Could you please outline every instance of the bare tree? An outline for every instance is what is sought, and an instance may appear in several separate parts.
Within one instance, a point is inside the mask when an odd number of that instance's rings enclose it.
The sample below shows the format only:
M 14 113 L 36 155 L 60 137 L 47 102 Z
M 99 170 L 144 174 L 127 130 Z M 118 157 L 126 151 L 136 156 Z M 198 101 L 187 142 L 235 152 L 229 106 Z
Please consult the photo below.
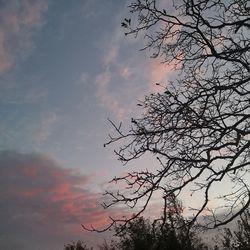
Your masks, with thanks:
M 112 182 L 125 182 L 132 192 L 106 192 L 113 199 L 103 206 L 108 207 L 118 204 L 124 204 L 135 209 L 135 217 L 140 216 L 148 206 L 156 193 L 161 193 L 163 210 L 167 210 L 167 201 L 170 196 L 180 197 L 184 191 L 189 192 L 191 196 L 199 195 L 201 204 L 187 204 L 193 211 L 193 215 L 188 222 L 192 226 L 205 211 L 206 216 L 203 225 L 207 228 L 212 228 L 227 224 L 244 211 L 250 204 L 249 176 L 250 170 L 250 17 L 250 3 L 246 0 L 174 0 L 172 10 L 168 11 L 169 6 L 164 9 L 163 1 L 149 0 L 137 0 L 130 4 L 131 19 L 125 19 L 122 25 L 126 30 L 128 35 L 144 34 L 146 45 L 144 49 L 149 49 L 152 53 L 152 57 L 161 57 L 164 63 L 173 66 L 179 75 L 175 81 L 167 83 L 160 83 L 164 89 L 164 93 L 151 94 L 138 104 L 143 108 L 142 117 L 131 119 L 131 127 L 126 132 L 121 125 L 117 125 L 111 122 L 115 129 L 115 133 L 110 135 L 110 139 L 105 146 L 118 141 L 123 145 L 115 152 L 118 156 L 120 161 L 126 164 L 149 153 L 158 160 L 158 164 L 154 170 L 135 171 L 119 178 L 114 178 Z M 213 201 L 218 207 L 209 207 L 209 201 Z M 132 218 L 120 219 L 126 223 Z M 218 184 L 223 193 L 218 192 Z M 112 224 L 118 222 L 114 218 Z

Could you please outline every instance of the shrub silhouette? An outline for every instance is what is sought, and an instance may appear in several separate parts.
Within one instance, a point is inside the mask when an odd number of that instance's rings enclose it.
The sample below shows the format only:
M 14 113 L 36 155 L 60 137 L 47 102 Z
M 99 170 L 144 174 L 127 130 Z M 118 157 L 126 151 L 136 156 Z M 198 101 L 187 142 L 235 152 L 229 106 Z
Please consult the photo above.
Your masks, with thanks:
M 124 224 L 121 224 L 115 228 L 116 236 L 118 236 L 118 240 L 113 240 L 111 247 L 118 250 L 179 250 L 207 250 L 208 248 L 201 240 L 198 236 L 196 232 L 188 226 L 188 224 L 182 214 L 183 210 L 181 202 L 180 202 L 173 197 L 168 202 L 168 209 L 165 211 L 160 220 L 156 220 L 152 222 L 148 219 L 146 219 L 142 216 L 130 221 L 124 226 Z
M 69 243 L 66 245 L 65 245 L 63 250 L 93 250 L 93 248 L 91 248 L 87 247 L 87 246 L 84 242 L 80 241 L 76 241 L 78 242 L 73 242 Z
M 98 250 L 250 250 L 250 210 L 248 209 L 242 214 L 237 222 L 237 227 L 235 231 L 229 228 L 225 228 L 221 236 L 216 239 L 218 245 L 214 246 L 209 246 L 202 242 L 202 238 L 198 236 L 198 232 L 190 229 L 183 216 L 181 203 L 175 201 L 174 205 L 172 206 L 162 218 L 162 220 L 152 221 L 149 219 L 142 216 L 130 221 L 125 227 L 122 223 L 115 228 L 115 234 L 110 244 L 105 241 L 102 245 L 98 246 Z M 79 241 L 77 243 L 73 242 L 64 246 L 64 250 L 93 250 L 93 248 L 88 248 L 83 242 Z M 162 222 L 165 215 L 164 224 Z
M 250 212 L 249 207 L 240 217 L 240 218 L 237 222 L 237 230 L 233 231 L 229 228 L 225 228 L 221 238 L 219 240 L 219 244 L 222 244 L 221 249 L 226 250 L 249 250 L 250 248 Z

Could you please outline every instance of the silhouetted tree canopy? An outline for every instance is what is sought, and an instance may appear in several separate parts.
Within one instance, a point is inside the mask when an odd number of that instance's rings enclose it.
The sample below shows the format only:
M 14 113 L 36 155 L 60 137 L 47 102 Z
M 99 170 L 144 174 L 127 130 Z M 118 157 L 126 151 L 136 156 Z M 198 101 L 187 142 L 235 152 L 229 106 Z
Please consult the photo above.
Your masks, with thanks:
M 246 209 L 237 220 L 237 227 L 234 231 L 232 228 L 224 228 L 224 231 L 216 236 L 216 238 L 210 238 L 210 243 L 205 244 L 202 238 L 204 234 L 199 233 L 199 231 L 190 230 L 186 223 L 186 220 L 183 216 L 183 208 L 180 202 L 175 199 L 172 199 L 172 204 L 174 208 L 171 211 L 170 206 L 165 215 L 166 216 L 165 223 L 163 224 L 156 220 L 152 221 L 141 216 L 127 223 L 125 227 L 123 223 L 115 227 L 116 236 L 113 236 L 111 242 L 107 243 L 107 240 L 96 248 L 100 250 L 250 250 L 250 213 L 249 209 Z M 82 242 L 78 241 L 77 244 L 73 242 L 65 246 L 64 250 L 90 250 L 94 248 L 89 248 Z
M 144 35 L 146 43 L 145 49 L 149 49 L 153 57 L 160 57 L 166 65 L 172 66 L 176 71 L 177 78 L 174 82 L 158 83 L 164 88 L 164 92 L 149 95 L 139 104 L 143 110 L 141 117 L 131 119 L 131 127 L 127 130 L 123 128 L 121 124 L 111 122 L 115 129 L 106 145 L 119 141 L 119 145 L 123 145 L 115 152 L 121 162 L 125 164 L 138 158 L 142 158 L 147 153 L 151 154 L 158 162 L 154 169 L 131 172 L 122 177 L 114 178 L 113 182 L 124 182 L 129 189 L 116 192 L 107 191 L 106 194 L 111 197 L 110 203 L 104 203 L 105 207 L 121 204 L 134 208 L 135 213 L 132 218 L 113 219 L 111 226 L 123 221 L 126 225 L 132 219 L 140 216 L 150 204 L 154 195 L 161 195 L 162 208 L 166 210 L 168 197 L 175 196 L 190 195 L 191 204 L 187 204 L 193 211 L 193 215 L 188 222 L 191 227 L 197 220 L 198 216 L 205 214 L 204 220 L 200 221 L 205 228 L 212 228 L 227 224 L 243 212 L 250 204 L 249 180 L 250 162 L 250 11 L 250 3 L 246 0 L 174 0 L 171 7 L 169 1 L 143 0 L 132 1 L 129 7 L 132 17 L 123 21 L 122 25 L 126 30 L 127 35 Z M 200 202 L 192 202 L 192 197 L 198 197 Z M 211 207 L 209 201 L 213 202 Z
M 138 217 L 134 220 L 130 221 L 124 227 L 124 224 L 118 225 L 115 229 L 118 240 L 114 241 L 111 245 L 114 249 L 125 250 L 162 250 L 166 249 L 175 250 L 204 250 L 208 249 L 205 244 L 202 243 L 200 239 L 194 231 L 190 231 L 182 214 L 183 210 L 181 203 L 175 199 L 171 199 L 171 205 L 166 212 L 164 221 L 164 225 L 158 220 L 151 221 L 142 217 Z
M 73 242 L 69 243 L 64 246 L 64 250 L 93 250 L 92 246 L 91 248 L 87 247 L 87 246 L 84 242 L 80 241 L 76 241 L 78 242 Z
M 249 209 L 246 209 L 240 217 L 237 222 L 237 230 L 233 231 L 233 230 L 229 228 L 225 228 L 222 237 L 219 242 L 222 243 L 220 249 L 225 250 L 249 250 L 250 248 L 250 213 Z

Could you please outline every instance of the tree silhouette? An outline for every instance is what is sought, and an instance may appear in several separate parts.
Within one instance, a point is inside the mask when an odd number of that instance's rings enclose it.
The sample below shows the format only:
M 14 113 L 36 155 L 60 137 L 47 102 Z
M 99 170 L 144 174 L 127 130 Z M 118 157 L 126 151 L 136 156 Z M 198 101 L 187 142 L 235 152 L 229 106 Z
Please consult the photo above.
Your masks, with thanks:
M 201 204 L 188 204 L 193 210 L 193 215 L 188 222 L 190 226 L 194 224 L 199 216 L 205 213 L 205 217 L 201 224 L 207 228 L 212 228 L 227 224 L 243 212 L 250 204 L 249 180 L 250 164 L 250 66 L 250 3 L 246 0 L 183 0 L 173 1 L 173 7 L 163 6 L 163 1 L 149 0 L 137 0 L 130 4 L 131 19 L 125 19 L 122 25 L 126 30 L 127 35 L 144 35 L 146 43 L 145 49 L 153 50 L 152 57 L 160 57 L 165 64 L 172 66 L 177 73 L 177 80 L 167 83 L 156 83 L 164 87 L 164 93 L 151 94 L 139 103 L 143 111 L 142 117 L 131 119 L 131 127 L 127 130 L 111 121 L 115 131 L 110 137 L 105 146 L 118 141 L 123 145 L 115 152 L 121 162 L 125 164 L 149 153 L 158 160 L 158 165 L 152 170 L 134 171 L 122 177 L 114 178 L 112 182 L 125 182 L 132 192 L 121 190 L 117 192 L 106 191 L 106 195 L 112 198 L 110 202 L 104 203 L 105 207 L 121 204 L 134 208 L 135 213 L 132 218 L 112 219 L 111 227 L 122 220 L 126 225 L 131 220 L 141 215 L 151 202 L 153 196 L 161 194 L 163 211 L 167 209 L 168 198 L 172 196 L 178 197 L 189 192 L 190 199 L 198 194 Z M 213 209 L 209 206 L 209 201 L 214 201 Z
M 85 242 L 79 241 L 75 242 L 68 243 L 68 244 L 64 246 L 64 250 L 93 250 L 93 248 L 88 248 L 86 244 L 83 243 Z
M 115 228 L 118 239 L 111 244 L 114 250 L 116 249 L 123 250 L 162 250 L 166 249 L 173 250 L 207 250 L 206 245 L 201 242 L 200 238 L 196 235 L 194 231 L 191 232 L 186 225 L 186 221 L 182 215 L 182 204 L 174 199 L 172 201 L 173 209 L 169 208 L 165 215 L 166 216 L 164 224 L 160 223 L 157 219 L 153 222 L 143 217 L 137 217 L 135 220 L 128 222 L 125 227 L 123 223 Z
M 244 211 L 240 218 L 237 222 L 237 230 L 233 231 L 229 228 L 225 228 L 222 237 L 223 238 L 218 241 L 222 243 L 221 245 L 222 245 L 220 249 L 225 250 L 249 250 L 250 248 L 250 212 L 248 208 L 246 211 Z

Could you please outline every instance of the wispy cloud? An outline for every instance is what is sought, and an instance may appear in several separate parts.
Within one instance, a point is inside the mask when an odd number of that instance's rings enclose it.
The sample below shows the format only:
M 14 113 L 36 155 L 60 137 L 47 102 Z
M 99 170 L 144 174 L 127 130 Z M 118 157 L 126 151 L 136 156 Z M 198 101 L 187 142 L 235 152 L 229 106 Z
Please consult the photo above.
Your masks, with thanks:
M 41 26 L 44 22 L 43 14 L 48 9 L 48 5 L 47 0 L 41 1 L 29 0 L 17 1 L 7 1 L 1 2 L 0 17 L 0 74 L 7 72 L 17 62 L 18 58 L 27 56 L 29 52 L 33 45 L 32 38 L 34 31 Z
M 115 36 L 113 40 L 112 45 L 108 50 L 103 60 L 104 61 L 104 65 L 105 67 L 109 67 L 110 64 L 115 63 L 116 60 L 118 55 L 119 49 L 119 43 L 120 37 L 119 39 L 119 34 L 116 35 L 118 36 Z
M 117 118 L 121 119 L 123 116 L 125 112 L 125 110 L 121 103 L 118 101 L 109 89 L 109 85 L 111 82 L 112 78 L 112 74 L 108 68 L 106 68 L 106 70 L 99 74 L 96 78 L 97 92 L 97 96 L 103 105 L 107 106 Z
M 172 68 L 172 67 L 161 62 L 160 59 L 152 59 L 154 60 L 150 60 L 147 66 L 148 68 L 148 91 L 151 92 L 160 92 L 164 91 L 164 88 L 160 87 L 166 85 L 168 80 L 169 80 L 169 76 L 173 73 Z M 160 85 L 158 85 L 155 83 L 160 83 Z
M 153 92 L 160 92 L 164 89 L 154 84 L 159 81 L 164 86 L 167 82 L 171 73 L 171 67 L 166 66 L 166 64 L 161 63 L 162 58 L 156 59 L 152 59 L 145 56 L 144 52 L 138 52 L 139 48 L 142 48 L 145 41 L 143 41 L 144 37 L 140 36 L 136 38 L 129 36 L 125 37 L 124 32 L 120 25 L 120 21 L 129 13 L 124 5 L 124 10 L 117 14 L 117 25 L 108 33 L 109 37 L 108 42 L 103 41 L 101 49 L 104 51 L 102 58 L 102 68 L 100 73 L 96 76 L 95 80 L 97 92 L 97 97 L 102 105 L 111 111 L 119 120 L 126 118 L 129 114 L 134 113 L 134 106 L 137 100 L 144 99 L 144 96 Z
M 39 125 L 40 125 L 37 129 L 34 135 L 34 139 L 40 144 L 44 143 L 48 138 L 51 135 L 52 131 L 53 128 L 56 123 L 61 120 L 61 118 L 58 114 L 51 112 L 47 114 L 46 115 L 41 121 Z
M 121 31 L 116 31 L 118 35 L 110 43 L 109 49 L 107 49 L 103 59 L 103 70 L 100 74 L 96 76 L 95 82 L 97 87 L 97 96 L 100 102 L 111 111 L 119 120 L 122 119 L 132 112 L 133 112 L 136 101 L 144 99 L 144 96 L 153 92 L 162 92 L 163 88 L 154 83 L 162 83 L 162 86 L 166 84 L 172 72 L 170 67 L 165 64 L 161 63 L 160 59 L 154 59 L 147 58 L 142 54 L 143 52 L 136 51 L 136 46 L 129 41 L 127 45 L 124 41 L 124 36 Z M 125 50 L 135 50 L 135 53 L 131 53 L 133 57 L 129 57 L 125 54 L 129 52 Z
M 124 33 L 120 26 L 120 21 L 122 18 L 125 8 L 124 4 L 124 10 L 117 14 L 115 19 L 117 23 L 114 26 L 113 30 L 111 30 L 108 39 L 103 38 L 103 42 L 100 46 L 104 52 L 102 56 L 102 68 L 100 73 L 95 78 L 97 97 L 102 105 L 109 109 L 115 116 L 116 118 L 121 119 L 127 111 L 127 109 L 123 102 L 121 101 L 123 93 L 122 94 L 121 90 L 116 89 L 117 85 L 122 85 L 119 77 L 125 79 L 126 76 L 128 76 L 128 71 L 127 73 L 121 69 L 121 65 L 120 58 L 122 48 L 121 48 L 124 37 Z M 115 88 L 112 87 L 115 86 Z
M 82 174 L 76 170 L 63 168 L 52 159 L 43 155 L 33 154 L 24 154 L 12 151 L 2 151 L 0 154 L 0 194 L 1 222 L 0 229 L 5 235 L 6 240 L 12 238 L 13 244 L 21 244 L 22 240 L 30 241 L 29 235 L 39 231 L 36 236 L 41 240 L 45 235 L 48 239 L 48 246 L 52 242 L 55 235 L 62 237 L 61 240 L 65 239 L 66 234 L 73 239 L 82 235 L 81 223 L 88 225 L 103 226 L 107 221 L 108 216 L 99 203 L 99 195 L 90 191 L 89 187 L 93 181 L 92 177 Z M 6 242 L 1 239 L 0 248 L 2 248 Z

